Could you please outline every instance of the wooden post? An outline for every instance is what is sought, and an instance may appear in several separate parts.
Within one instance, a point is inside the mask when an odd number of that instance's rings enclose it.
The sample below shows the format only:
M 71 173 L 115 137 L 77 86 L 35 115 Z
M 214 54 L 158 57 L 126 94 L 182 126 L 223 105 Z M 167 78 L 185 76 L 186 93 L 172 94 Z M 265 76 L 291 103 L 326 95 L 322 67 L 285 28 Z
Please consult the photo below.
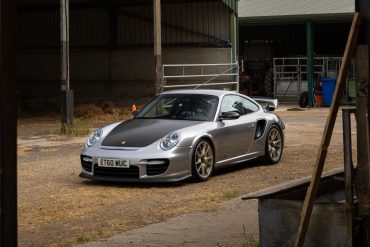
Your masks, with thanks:
M 353 224 L 355 216 L 354 214 L 353 191 L 353 170 L 352 151 L 351 128 L 351 113 L 355 113 L 355 108 L 343 108 L 342 111 L 343 135 L 344 162 L 345 182 L 345 194 L 347 222 L 347 239 L 353 238 L 348 244 L 348 247 L 355 246 L 354 243 Z
M 369 45 L 360 45 L 357 47 L 356 58 L 356 74 L 357 78 L 356 85 L 357 92 L 356 103 L 357 111 L 356 109 L 357 131 L 357 169 L 355 179 L 357 189 L 357 193 L 359 202 L 358 207 L 358 217 L 362 219 L 363 224 L 363 228 L 369 227 L 370 217 L 370 170 L 369 166 L 370 160 L 370 143 L 369 139 L 370 135 L 369 126 L 369 119 L 368 115 L 369 111 L 369 56 Z M 362 237 L 364 246 L 368 246 L 364 243 L 370 244 L 370 234 L 367 229 L 363 231 Z
M 351 60 L 353 56 L 356 46 L 360 22 L 360 15 L 355 12 L 350 32 L 348 38 L 339 73 L 333 98 L 333 102 L 331 103 L 330 112 L 328 117 L 320 146 L 315 163 L 315 167 L 310 185 L 308 189 L 302 210 L 300 223 L 294 244 L 295 247 L 302 247 L 304 243 L 310 220 L 320 180 L 326 159 L 328 146 L 329 146 L 333 130 L 339 107 L 342 94 Z
M 154 22 L 154 45 L 155 77 L 155 91 L 157 96 L 161 91 L 163 89 L 161 88 L 162 74 L 162 54 L 161 33 L 161 0 L 153 0 Z
M 0 0 L 0 91 L 0 246 L 17 246 L 17 171 L 16 140 L 16 128 L 17 124 L 16 119 L 17 115 L 16 111 L 17 107 L 16 92 L 16 29 L 16 1 Z
M 370 176 L 369 137 L 370 139 L 369 126 L 370 103 L 369 96 L 369 78 L 370 54 L 369 50 L 370 40 L 370 1 L 366 0 L 355 0 L 355 5 L 356 11 L 362 13 L 363 21 L 359 35 L 358 50 L 356 58 L 357 86 L 357 99 L 356 101 L 358 114 L 357 115 L 357 134 L 358 164 L 355 179 L 355 184 L 357 185 L 357 189 L 359 201 L 358 206 L 358 219 L 360 219 L 361 233 L 359 238 L 362 246 L 370 246 Z
M 62 91 L 69 90 L 70 88 L 70 83 L 69 62 L 69 0 L 60 0 L 60 22 L 61 54 L 61 89 Z
M 70 65 L 69 54 L 69 0 L 60 0 L 60 27 L 61 49 L 61 117 L 62 127 L 61 131 L 64 132 L 65 125 L 71 125 L 73 120 L 73 110 L 74 112 L 73 105 L 74 105 L 73 100 L 73 92 L 70 88 L 70 70 L 69 63 Z

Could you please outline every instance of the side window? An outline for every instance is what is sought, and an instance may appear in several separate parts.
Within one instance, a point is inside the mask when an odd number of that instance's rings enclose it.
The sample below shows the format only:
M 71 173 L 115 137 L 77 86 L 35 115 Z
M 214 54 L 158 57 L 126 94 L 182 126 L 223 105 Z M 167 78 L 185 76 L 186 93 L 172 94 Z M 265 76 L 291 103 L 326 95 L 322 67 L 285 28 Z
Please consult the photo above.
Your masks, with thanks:
M 221 106 L 221 112 L 228 112 L 232 111 L 237 112 L 241 115 L 242 115 L 246 114 L 244 112 L 243 105 L 241 99 L 241 97 L 232 95 L 226 95 L 223 99 Z
M 251 101 L 247 99 L 242 97 L 241 100 L 242 98 L 242 103 L 244 111 L 244 114 L 246 114 L 258 111 L 259 110 L 258 106 Z
M 223 100 L 221 106 L 221 112 L 226 112 L 233 111 L 237 112 L 241 115 L 245 115 L 259 110 L 258 106 L 251 101 L 243 97 L 232 95 L 228 95 L 223 98 Z

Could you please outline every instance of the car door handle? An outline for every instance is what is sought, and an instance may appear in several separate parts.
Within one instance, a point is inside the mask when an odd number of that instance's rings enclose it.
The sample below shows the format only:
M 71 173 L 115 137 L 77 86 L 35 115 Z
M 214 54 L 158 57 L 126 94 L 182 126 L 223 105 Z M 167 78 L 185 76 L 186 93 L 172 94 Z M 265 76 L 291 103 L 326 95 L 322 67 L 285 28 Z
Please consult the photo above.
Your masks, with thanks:
M 256 124 L 250 124 L 247 126 L 251 129 L 254 129 L 255 125 Z

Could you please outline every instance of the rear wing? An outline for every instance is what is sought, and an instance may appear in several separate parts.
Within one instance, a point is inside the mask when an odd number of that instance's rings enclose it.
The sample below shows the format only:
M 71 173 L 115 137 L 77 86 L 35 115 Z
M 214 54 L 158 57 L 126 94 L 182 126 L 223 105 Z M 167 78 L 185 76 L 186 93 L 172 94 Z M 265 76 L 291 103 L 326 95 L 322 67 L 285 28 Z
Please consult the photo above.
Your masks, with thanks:
M 279 107 L 278 99 L 269 98 L 259 97 L 252 97 L 252 99 L 259 103 L 264 108 L 269 111 L 273 111 Z

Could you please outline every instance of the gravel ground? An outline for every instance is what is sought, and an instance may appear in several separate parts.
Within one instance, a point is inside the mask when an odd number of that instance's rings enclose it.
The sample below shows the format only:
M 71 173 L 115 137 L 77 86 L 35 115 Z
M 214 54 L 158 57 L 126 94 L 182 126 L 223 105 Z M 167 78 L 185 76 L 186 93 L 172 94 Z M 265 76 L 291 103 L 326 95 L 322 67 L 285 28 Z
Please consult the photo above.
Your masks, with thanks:
M 284 154 L 280 163 L 273 166 L 262 166 L 254 161 L 219 170 L 210 180 L 204 183 L 185 182 L 170 184 L 106 183 L 87 180 L 78 177 L 80 171 L 79 154 L 86 137 L 66 137 L 55 134 L 59 124 L 59 119 L 52 117 L 43 117 L 20 119 L 18 125 L 18 178 L 19 246 L 71 246 L 98 239 L 102 239 L 147 225 L 162 222 L 174 216 L 179 216 L 191 213 L 216 212 L 224 202 L 256 190 L 311 174 L 328 112 L 328 108 L 311 109 L 296 111 L 290 107 L 282 106 L 277 112 L 286 124 L 286 138 Z M 343 163 L 341 118 L 339 114 L 329 151 L 325 170 L 341 167 Z M 89 119 L 90 126 L 97 127 L 105 123 L 100 117 L 99 121 Z M 355 124 L 353 124 L 353 135 L 355 132 Z

